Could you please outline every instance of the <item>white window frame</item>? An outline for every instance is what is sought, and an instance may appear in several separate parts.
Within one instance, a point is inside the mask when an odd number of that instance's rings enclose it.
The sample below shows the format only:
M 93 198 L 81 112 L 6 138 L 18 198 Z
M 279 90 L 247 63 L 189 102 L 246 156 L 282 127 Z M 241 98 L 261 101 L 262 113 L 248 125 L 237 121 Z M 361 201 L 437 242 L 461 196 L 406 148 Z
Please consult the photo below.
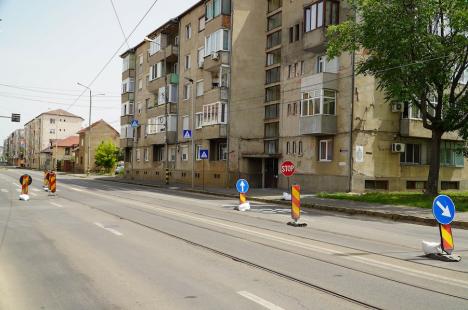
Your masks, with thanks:
M 149 55 L 151 56 L 155 54 L 161 50 L 162 44 L 162 37 L 160 33 L 159 35 L 154 38 L 153 41 L 150 42 Z
M 176 161 L 177 151 L 175 146 L 170 146 L 168 150 L 169 150 L 168 159 L 169 162 L 174 162 Z
M 212 33 L 205 37 L 205 57 L 211 56 L 213 53 L 221 51 L 229 51 L 230 31 L 227 29 L 218 29 L 218 30 Z M 226 45 L 227 49 L 224 48 Z
M 227 111 L 228 107 L 226 102 L 215 102 L 217 103 L 208 104 L 203 106 L 203 126 L 207 126 L 221 124 L 226 124 L 227 122 Z M 224 109 L 224 114 L 223 112 Z
M 204 95 L 204 80 L 200 80 L 196 81 L 196 97 L 199 97 Z
M 302 93 L 301 108 L 301 117 L 306 117 L 316 115 L 336 115 L 337 103 L 337 93 L 335 90 L 327 89 L 317 89 L 319 90 L 314 90 L 307 92 Z M 332 114 L 324 113 L 324 103 L 325 99 L 331 99 L 334 98 L 334 113 Z M 318 114 L 315 110 L 314 100 L 319 99 L 320 105 Z M 325 96 L 325 91 L 334 92 L 334 97 Z
M 185 26 L 185 36 L 186 40 L 190 40 L 192 36 L 192 28 L 191 23 L 190 23 Z
M 192 85 L 189 83 L 185 84 L 184 85 L 184 100 L 189 100 L 191 97 L 191 91 L 192 93 L 191 89 Z
M 162 61 L 155 64 L 150 67 L 149 80 L 150 81 L 152 81 L 162 77 L 163 64 Z
M 122 83 L 122 94 L 129 93 L 130 93 L 134 92 L 135 88 L 135 79 L 133 78 L 126 78 Z
M 331 139 L 322 139 L 324 140 L 319 140 L 319 161 L 322 162 L 329 162 L 333 161 L 333 140 Z M 322 158 L 322 149 L 325 145 L 325 158 Z
M 189 159 L 189 149 L 188 145 L 183 145 L 180 147 L 181 159 L 183 161 L 188 161 Z
M 199 18 L 199 25 L 198 23 L 199 28 L 199 32 L 204 30 L 206 26 L 205 16 L 203 16 Z
M 198 144 L 196 145 L 195 146 L 195 156 L 197 161 L 198 161 L 202 160 L 199 155 L 200 155 L 199 152 L 200 154 L 200 149 L 203 149 L 203 145 Z
M 198 49 L 197 54 L 197 58 L 198 66 L 201 67 L 204 63 L 205 51 L 205 47 L 203 46 L 199 48 Z
M 145 148 L 144 151 L 144 161 L 147 162 L 149 161 L 149 156 L 148 152 L 149 154 L 148 148 Z
M 195 114 L 195 119 L 196 121 L 195 120 L 196 127 L 194 128 L 198 129 L 201 129 L 203 126 L 203 112 L 198 112 L 196 113 Z
M 141 157 L 141 151 L 138 147 L 136 150 L 136 160 L 139 161 L 140 161 Z
M 182 118 L 182 130 L 190 130 L 190 120 L 188 115 L 184 115 Z

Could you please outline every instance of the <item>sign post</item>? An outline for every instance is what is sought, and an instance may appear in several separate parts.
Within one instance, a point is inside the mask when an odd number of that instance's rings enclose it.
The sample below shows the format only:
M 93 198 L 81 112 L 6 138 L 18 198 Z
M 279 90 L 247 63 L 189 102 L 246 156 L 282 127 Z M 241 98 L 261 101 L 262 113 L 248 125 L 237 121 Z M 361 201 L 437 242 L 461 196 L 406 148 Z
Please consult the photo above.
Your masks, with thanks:
M 206 161 L 209 157 L 209 150 L 207 149 L 199 149 L 199 157 L 202 161 L 202 187 L 203 191 L 205 188 L 204 175 L 205 177 L 204 165 L 205 159 Z
M 294 175 L 295 173 L 295 164 L 290 161 L 286 161 L 282 163 L 280 169 L 281 173 L 287 178 L 287 186 L 289 192 L 291 190 L 290 185 L 290 177 Z
M 454 243 L 452 231 L 450 223 L 451 224 L 455 217 L 456 210 L 455 205 L 450 197 L 445 195 L 439 195 L 434 199 L 432 211 L 435 218 L 439 224 L 439 229 L 441 241 L 442 257 L 449 261 L 460 261 L 462 257 L 456 256 L 451 256 L 454 249 Z
M 248 181 L 244 179 L 239 179 L 236 183 L 236 188 L 239 193 L 239 206 L 235 208 L 236 210 L 243 211 L 250 209 L 250 205 L 247 199 L 246 193 L 247 193 L 250 187 Z

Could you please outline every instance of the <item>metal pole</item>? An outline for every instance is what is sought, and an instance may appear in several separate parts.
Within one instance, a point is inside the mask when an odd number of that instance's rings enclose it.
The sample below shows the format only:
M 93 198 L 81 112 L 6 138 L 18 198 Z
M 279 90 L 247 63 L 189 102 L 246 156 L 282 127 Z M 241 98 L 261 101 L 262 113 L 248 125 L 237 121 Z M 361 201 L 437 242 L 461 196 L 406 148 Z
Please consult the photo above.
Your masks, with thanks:
M 194 118 L 195 112 L 195 85 L 193 80 L 191 80 L 192 90 L 191 110 L 192 136 L 191 142 L 192 150 L 192 180 L 191 184 L 193 190 L 195 186 L 195 159 L 196 155 L 195 144 L 195 116 Z
M 90 98 L 89 113 L 89 124 L 88 143 L 88 147 L 87 154 L 88 152 L 87 165 L 87 176 L 89 176 L 90 172 L 90 167 L 91 143 L 91 122 L 92 104 L 92 91 L 93 90 L 89 89 Z
M 166 60 L 167 55 L 166 50 L 167 46 L 164 47 L 160 44 L 159 43 L 160 49 L 163 49 L 163 55 L 164 59 L 163 64 L 164 64 L 165 84 L 165 134 L 165 149 L 166 153 L 165 166 L 165 184 L 168 185 L 169 183 L 169 152 L 168 145 L 169 147 L 168 138 L 168 107 L 169 103 L 168 90 L 168 81 L 167 74 L 168 76 L 167 63 L 167 58 Z

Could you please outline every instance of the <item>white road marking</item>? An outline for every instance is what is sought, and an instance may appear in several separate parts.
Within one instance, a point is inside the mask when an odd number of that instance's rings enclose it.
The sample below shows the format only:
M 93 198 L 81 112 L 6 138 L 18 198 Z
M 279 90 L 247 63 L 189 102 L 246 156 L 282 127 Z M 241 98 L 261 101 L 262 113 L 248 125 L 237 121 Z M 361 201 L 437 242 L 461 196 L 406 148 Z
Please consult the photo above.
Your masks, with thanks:
M 59 204 L 52 202 L 49 203 L 54 206 L 59 208 L 63 208 L 63 206 Z
M 122 236 L 123 234 L 120 232 L 112 228 L 105 227 L 104 225 L 98 222 L 95 222 L 94 224 L 99 227 L 104 229 L 118 236 Z
M 32 196 L 37 196 L 37 194 L 33 192 L 28 193 Z
M 2 187 L 1 192 L 6 193 L 8 193 L 8 190 L 3 188 Z
M 40 190 L 36 188 L 32 188 L 32 191 L 36 192 L 40 192 Z
M 76 191 L 81 192 L 85 191 L 84 190 L 73 187 L 70 187 L 70 189 Z
M 262 306 L 267 309 L 274 310 L 284 310 L 284 309 L 272 303 L 253 294 L 249 292 L 245 291 L 239 291 L 238 294 Z
M 12 184 L 16 187 L 21 186 L 17 184 L 18 183 L 12 182 Z

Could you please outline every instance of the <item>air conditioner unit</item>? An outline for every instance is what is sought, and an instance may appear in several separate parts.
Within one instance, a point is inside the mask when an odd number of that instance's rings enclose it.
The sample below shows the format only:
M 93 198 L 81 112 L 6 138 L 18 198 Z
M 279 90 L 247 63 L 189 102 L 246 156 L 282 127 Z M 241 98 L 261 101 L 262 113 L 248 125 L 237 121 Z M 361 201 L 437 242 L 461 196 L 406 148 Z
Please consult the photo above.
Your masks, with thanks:
M 214 52 L 210 55 L 212 55 L 212 59 L 214 60 L 218 60 L 219 58 L 219 53 L 218 52 Z
M 404 104 L 402 103 L 393 103 L 392 106 L 392 112 L 403 112 L 404 110 Z
M 393 153 L 404 153 L 405 151 L 405 144 L 399 143 L 393 143 L 391 148 Z

